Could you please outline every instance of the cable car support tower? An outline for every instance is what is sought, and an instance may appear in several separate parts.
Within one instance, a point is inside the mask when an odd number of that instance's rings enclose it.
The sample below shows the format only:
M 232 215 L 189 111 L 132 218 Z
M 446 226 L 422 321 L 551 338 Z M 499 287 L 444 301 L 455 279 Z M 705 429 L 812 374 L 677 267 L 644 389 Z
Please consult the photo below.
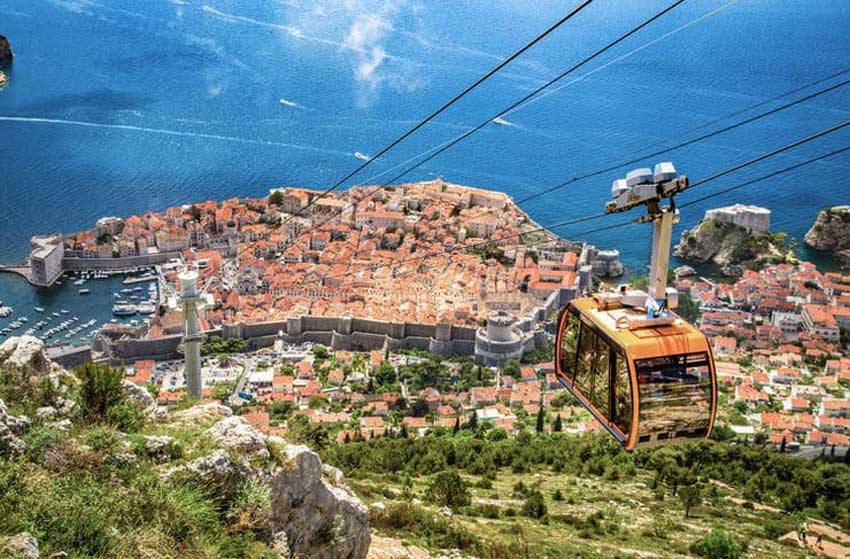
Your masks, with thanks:
M 648 168 L 637 169 L 629 172 L 624 179 L 618 179 L 613 182 L 611 191 L 612 199 L 605 206 L 605 214 L 626 212 L 638 206 L 646 206 L 647 214 L 636 219 L 635 223 L 652 223 L 653 235 L 648 286 L 648 293 L 629 289 L 628 285 L 621 285 L 615 293 L 600 293 L 595 295 L 603 308 L 616 304 L 645 309 L 647 313 L 643 319 L 628 318 L 623 326 L 634 328 L 657 326 L 674 322 L 677 318 L 671 311 L 678 307 L 678 293 L 675 288 L 667 288 L 667 281 L 673 226 L 679 222 L 679 213 L 675 206 L 674 196 L 690 187 L 687 176 L 678 176 L 675 168 L 671 162 L 662 162 L 655 165 L 654 172 Z M 666 198 L 670 202 L 663 206 Z

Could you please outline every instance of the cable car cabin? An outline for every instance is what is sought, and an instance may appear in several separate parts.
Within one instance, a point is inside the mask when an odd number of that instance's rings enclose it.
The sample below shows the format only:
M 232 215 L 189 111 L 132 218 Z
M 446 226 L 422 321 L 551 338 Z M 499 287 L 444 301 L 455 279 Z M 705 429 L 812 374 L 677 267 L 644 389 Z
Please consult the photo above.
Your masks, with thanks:
M 573 301 L 560 317 L 555 364 L 559 380 L 626 449 L 710 437 L 716 413 L 717 388 L 715 370 L 710 346 L 704 335 L 685 321 L 678 319 L 660 325 L 635 327 L 628 324 L 630 320 L 639 321 L 647 315 L 640 309 L 618 305 L 613 308 L 594 298 L 580 298 Z

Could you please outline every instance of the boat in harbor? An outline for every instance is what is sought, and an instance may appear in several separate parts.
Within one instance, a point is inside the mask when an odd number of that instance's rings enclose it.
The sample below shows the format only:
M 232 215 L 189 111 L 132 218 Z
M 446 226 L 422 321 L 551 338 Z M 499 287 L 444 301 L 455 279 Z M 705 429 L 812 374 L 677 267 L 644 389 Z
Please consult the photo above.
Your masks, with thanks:
M 12 314 L 13 310 L 11 307 L 5 306 L 0 306 L 0 317 L 4 318 L 7 317 Z
M 116 316 L 132 316 L 137 314 L 137 306 L 127 303 L 116 303 L 112 309 L 112 314 Z
M 153 281 L 157 279 L 155 274 L 146 274 L 145 275 L 133 277 L 129 276 L 124 279 L 122 283 L 126 285 L 137 283 Z
M 156 306 L 153 302 L 147 301 L 141 303 L 136 306 L 138 313 L 144 315 L 148 315 L 152 314 L 156 312 Z
M 37 312 L 43 313 L 46 310 L 42 307 L 37 306 L 33 309 Z
M 86 295 L 90 294 L 90 290 L 86 288 L 82 289 L 80 289 L 79 292 L 80 295 Z

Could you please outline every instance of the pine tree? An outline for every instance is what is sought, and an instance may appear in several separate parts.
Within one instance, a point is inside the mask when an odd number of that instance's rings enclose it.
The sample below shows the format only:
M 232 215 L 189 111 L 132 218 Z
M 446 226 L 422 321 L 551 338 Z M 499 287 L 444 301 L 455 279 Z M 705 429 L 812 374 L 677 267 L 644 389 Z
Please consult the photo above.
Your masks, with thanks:
M 476 430 L 478 426 L 478 422 L 476 413 L 473 411 L 467 424 L 468 428 L 471 430 Z
M 554 422 L 553 427 L 553 432 L 561 432 L 562 430 L 562 421 L 560 417 L 560 414 L 558 414 Z
M 456 419 L 453 429 L 453 434 L 455 434 L 455 435 L 459 432 L 460 428 L 460 426 L 459 415 Z
M 367 390 L 366 388 L 367 393 L 372 394 L 376 391 L 375 390 L 374 379 L 370 376 L 367 386 Z
M 347 444 L 351 442 L 350 434 L 347 432 L 345 432 L 344 439 L 344 444 Z
M 780 453 L 783 453 L 783 455 L 786 451 L 786 444 L 787 442 L 785 437 L 783 437 L 780 446 Z
M 399 434 L 401 438 L 408 438 L 408 433 L 407 429 L 406 424 L 402 423 L 401 429 Z
M 834 443 L 831 447 L 830 455 L 833 459 L 835 456 L 836 448 Z
M 848 447 L 845 452 L 844 457 L 844 464 L 850 466 L 850 447 Z
M 536 423 L 536 429 L 537 433 L 542 433 L 544 430 L 545 421 L 544 423 L 544 410 L 542 404 L 539 406 Z

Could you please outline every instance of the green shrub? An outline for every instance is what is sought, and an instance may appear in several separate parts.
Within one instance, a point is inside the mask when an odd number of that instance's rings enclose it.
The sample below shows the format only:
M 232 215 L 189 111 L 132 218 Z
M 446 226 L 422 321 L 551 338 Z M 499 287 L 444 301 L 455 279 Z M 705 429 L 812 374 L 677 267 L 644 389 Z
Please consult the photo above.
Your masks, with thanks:
M 125 401 L 125 402 L 112 406 L 108 411 L 106 415 L 106 420 L 109 424 L 126 433 L 132 433 L 140 431 L 144 423 L 145 415 L 143 408 L 139 403 L 135 402 Z
M 468 489 L 465 482 L 459 474 L 453 470 L 445 470 L 434 475 L 430 482 L 426 495 L 428 499 L 437 504 L 451 507 L 468 505 L 470 502 L 470 497 Z
M 525 516 L 532 518 L 539 519 L 547 515 L 547 509 L 543 495 L 539 490 L 533 490 L 525 499 L 521 512 Z
M 371 516 L 371 524 L 373 528 L 393 533 L 409 534 L 413 533 L 422 538 L 431 546 L 444 548 L 456 548 L 462 550 L 474 549 L 480 543 L 477 538 L 457 522 L 452 522 L 444 516 L 435 514 L 413 504 L 400 502 L 390 504 L 382 511 L 378 511 Z
M 485 477 L 482 477 L 481 479 L 477 481 L 475 485 L 477 488 L 484 489 L 492 489 L 493 485 L 491 480 Z
M 56 428 L 44 425 L 35 425 L 28 430 L 23 439 L 26 445 L 26 454 L 29 459 L 35 462 L 40 462 L 43 458 L 45 450 L 53 446 L 59 445 L 64 438 L 63 433 Z
M 776 540 L 783 535 L 791 530 L 791 526 L 787 526 L 778 520 L 774 519 L 766 523 L 764 527 L 764 534 L 767 539 Z
M 85 443 L 95 451 L 105 451 L 113 449 L 117 446 L 120 441 L 118 434 L 115 429 L 107 426 L 100 426 L 92 429 L 85 434 L 84 439 Z
M 693 544 L 690 549 L 692 553 L 707 559 L 739 559 L 745 551 L 744 547 L 728 532 L 721 528 L 714 528 L 710 533 Z
M 91 362 L 87 362 L 75 370 L 80 381 L 78 400 L 78 414 L 83 421 L 90 423 L 96 423 L 108 421 L 108 413 L 114 407 L 125 402 L 126 398 L 123 387 L 123 372 L 119 369 L 112 368 L 106 365 L 96 364 Z

